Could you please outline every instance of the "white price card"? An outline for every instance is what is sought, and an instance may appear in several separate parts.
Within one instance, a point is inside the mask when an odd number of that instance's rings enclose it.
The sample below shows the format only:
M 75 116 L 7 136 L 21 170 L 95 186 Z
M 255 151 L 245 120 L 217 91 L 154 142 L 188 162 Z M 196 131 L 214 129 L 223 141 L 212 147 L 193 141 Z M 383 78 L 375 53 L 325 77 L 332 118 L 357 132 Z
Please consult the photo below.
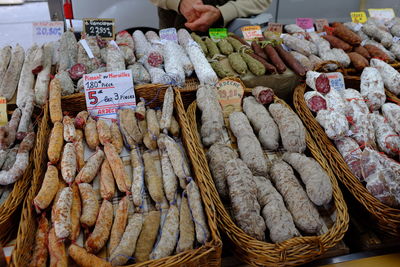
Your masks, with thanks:
M 263 36 L 261 31 L 261 27 L 259 25 L 255 25 L 253 26 L 246 26 L 241 28 L 242 34 L 243 34 L 243 38 L 248 41 L 257 38 L 262 38 Z
M 159 31 L 159 35 L 161 40 L 166 40 L 173 41 L 177 43 L 178 43 L 178 41 L 177 32 L 175 28 L 165 28 L 167 29 L 162 29 Z
M 124 70 L 118 71 L 100 73 L 86 74 L 83 77 L 84 88 L 87 108 L 92 116 L 98 118 L 102 118 L 117 119 L 117 114 L 119 108 L 135 108 L 136 104 L 136 100 L 133 83 L 132 74 L 131 70 Z
M 371 17 L 384 21 L 388 21 L 395 17 L 395 14 L 393 8 L 384 8 L 380 9 L 368 9 L 368 10 L 370 17 Z
M 64 22 L 62 21 L 51 21 L 47 22 L 33 22 L 32 24 L 33 38 L 33 42 L 39 44 L 39 45 L 50 42 L 59 40 L 64 31 Z
M 333 73 L 328 73 L 326 74 L 328 78 L 330 83 L 330 87 L 340 92 L 344 90 L 345 90 L 345 84 L 343 74 L 339 72 L 331 72 Z

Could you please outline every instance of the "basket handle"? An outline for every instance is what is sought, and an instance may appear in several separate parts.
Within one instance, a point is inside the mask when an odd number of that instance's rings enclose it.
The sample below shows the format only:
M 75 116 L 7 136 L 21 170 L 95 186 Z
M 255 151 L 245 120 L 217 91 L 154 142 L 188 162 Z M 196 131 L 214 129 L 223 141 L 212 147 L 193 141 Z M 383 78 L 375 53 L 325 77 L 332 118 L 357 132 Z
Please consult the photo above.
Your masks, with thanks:
M 346 75 L 347 77 L 347 70 L 343 67 L 342 63 L 341 65 L 338 61 L 331 60 L 327 60 L 317 64 L 314 68 L 314 71 L 319 71 L 323 70 L 324 67 L 330 64 L 334 64 L 338 66 L 345 77 Z

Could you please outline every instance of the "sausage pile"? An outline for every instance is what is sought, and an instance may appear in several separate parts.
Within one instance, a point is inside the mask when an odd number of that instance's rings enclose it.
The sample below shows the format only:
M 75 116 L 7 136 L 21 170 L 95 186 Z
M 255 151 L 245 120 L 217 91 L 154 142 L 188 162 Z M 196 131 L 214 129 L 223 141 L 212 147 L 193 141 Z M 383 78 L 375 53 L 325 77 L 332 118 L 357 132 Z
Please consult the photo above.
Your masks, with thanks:
M 399 176 L 400 164 L 397 160 L 400 152 L 400 107 L 393 103 L 386 102 L 385 87 L 392 90 L 399 89 L 400 74 L 385 62 L 378 59 L 371 59 L 371 67 L 365 67 L 361 75 L 360 90 L 348 89 L 339 92 L 330 88 L 325 74 L 311 71 L 307 73 L 307 85 L 315 91 L 306 92 L 304 96 L 308 107 L 316 114 L 316 119 L 324 129 L 328 137 L 333 140 L 337 148 L 352 172 L 366 187 L 370 193 L 383 203 L 395 208 L 400 206 L 400 195 Z
M 304 234 L 318 234 L 322 227 L 323 223 L 316 207 L 330 203 L 332 198 L 332 186 L 328 175 L 315 159 L 304 154 L 306 147 L 305 128 L 297 115 L 287 107 L 279 103 L 273 103 L 273 90 L 265 87 L 257 87 L 252 90 L 253 96 L 245 97 L 243 101 L 243 112 L 234 112 L 229 115 L 229 128 L 235 137 L 237 142 L 238 151 L 234 150 L 230 140 L 226 140 L 227 135 L 221 108 L 218 103 L 216 88 L 209 86 L 200 86 L 197 92 L 197 104 L 202 113 L 200 131 L 203 145 L 209 149 L 206 154 L 215 185 L 222 200 L 231 204 L 233 217 L 239 227 L 247 234 L 261 241 L 269 240 L 276 243 Z M 275 159 L 271 162 L 265 152 L 275 152 Z M 279 148 L 281 143 L 283 147 L 283 153 Z M 269 232 L 269 239 L 265 236 Z M 268 108 L 263 105 L 267 104 Z
M 42 185 L 33 202 L 40 219 L 36 235 L 32 261 L 36 267 L 49 260 L 51 266 L 67 266 L 70 257 L 81 266 L 92 266 L 96 264 L 103 266 L 117 266 L 135 262 L 159 259 L 203 245 L 209 240 L 210 234 L 198 186 L 192 178 L 189 163 L 181 141 L 179 125 L 174 116 L 174 93 L 171 87 L 166 90 L 162 109 L 147 109 L 143 98 L 134 109 L 122 109 L 118 111 L 118 122 L 113 122 L 102 119 L 94 120 L 87 111 L 80 111 L 75 117 L 63 116 L 61 110 L 59 81 L 56 77 L 52 82 L 50 91 L 58 90 L 57 98 L 52 95 L 50 106 L 51 120 L 53 124 L 47 152 L 49 161 Z
M 29 163 L 29 152 L 33 147 L 35 140 L 35 135 L 33 125 L 31 121 L 31 116 L 32 110 L 23 109 L 23 111 L 17 107 L 14 111 L 8 124 L 0 127 L 0 205 L 7 199 L 13 188 L 12 185 L 22 177 Z
M 308 70 L 313 70 L 315 64 L 328 60 L 338 61 L 343 67 L 347 67 L 351 64 L 356 70 L 361 72 L 364 68 L 369 66 L 369 60 L 372 58 L 377 58 L 389 63 L 393 63 L 396 59 L 400 61 L 400 44 L 393 39 L 395 37 L 400 37 L 400 19 L 396 17 L 385 23 L 371 17 L 365 24 L 357 24 L 352 22 L 342 23 L 336 22 L 332 24 L 332 32 L 325 35 L 319 35 L 315 32 L 307 33 L 301 28 L 294 24 L 285 25 L 285 29 L 287 33 L 282 36 L 283 42 L 291 51 L 290 53 Z M 328 67 L 331 71 L 338 66 L 330 65 Z M 268 33 L 264 35 L 268 38 Z

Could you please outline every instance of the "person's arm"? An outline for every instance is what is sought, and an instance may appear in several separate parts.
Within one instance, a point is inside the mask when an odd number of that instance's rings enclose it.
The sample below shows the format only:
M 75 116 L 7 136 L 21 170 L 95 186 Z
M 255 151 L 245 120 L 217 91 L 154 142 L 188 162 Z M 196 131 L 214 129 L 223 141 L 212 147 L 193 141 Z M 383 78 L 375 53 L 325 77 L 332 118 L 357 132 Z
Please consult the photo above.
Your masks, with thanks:
M 169 10 L 173 10 L 179 13 L 179 8 L 180 0 L 149 0 L 152 4 L 163 9 Z
M 231 20 L 241 17 L 247 17 L 253 15 L 259 14 L 263 12 L 268 8 L 272 1 L 273 0 L 236 0 L 234 1 L 230 1 L 223 5 L 217 7 L 220 11 L 223 18 L 224 23 L 225 27 Z

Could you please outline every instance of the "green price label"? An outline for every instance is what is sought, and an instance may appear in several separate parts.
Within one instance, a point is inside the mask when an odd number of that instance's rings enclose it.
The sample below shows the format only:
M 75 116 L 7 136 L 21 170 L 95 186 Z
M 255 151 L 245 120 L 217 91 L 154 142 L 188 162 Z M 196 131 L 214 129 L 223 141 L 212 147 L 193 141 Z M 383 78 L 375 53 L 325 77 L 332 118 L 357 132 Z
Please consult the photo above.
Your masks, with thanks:
M 228 32 L 226 28 L 210 28 L 209 31 L 209 35 L 213 40 L 217 39 L 221 39 L 229 37 L 228 36 Z

